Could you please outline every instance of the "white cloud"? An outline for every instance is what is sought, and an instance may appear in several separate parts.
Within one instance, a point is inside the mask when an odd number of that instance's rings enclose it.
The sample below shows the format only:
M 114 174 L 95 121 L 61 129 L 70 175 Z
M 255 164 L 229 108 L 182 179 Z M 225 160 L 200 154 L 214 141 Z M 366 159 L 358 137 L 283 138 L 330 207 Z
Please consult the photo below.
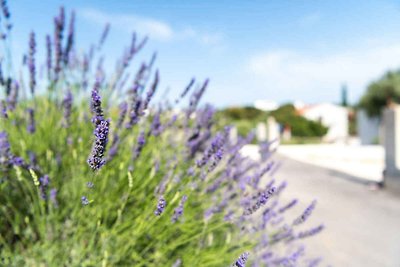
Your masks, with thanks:
M 134 15 L 118 14 L 105 13 L 95 9 L 88 8 L 79 10 L 79 15 L 88 20 L 99 24 L 103 25 L 109 22 L 114 27 L 128 31 L 132 31 L 138 29 L 145 34 L 149 34 L 153 38 L 159 40 L 167 40 L 171 39 L 173 35 L 173 31 L 171 27 L 166 23 L 161 21 L 149 18 L 142 17 Z
M 143 34 L 149 35 L 153 39 L 161 41 L 182 40 L 191 39 L 196 41 L 205 45 L 216 45 L 222 41 L 221 35 L 216 33 L 201 33 L 190 27 L 180 30 L 174 29 L 169 23 L 159 20 L 147 17 L 139 16 L 132 14 L 116 14 L 106 13 L 96 9 L 91 8 L 79 9 L 79 15 L 86 19 L 95 23 L 103 25 L 109 22 L 112 26 L 121 30 L 130 32 L 134 31 L 138 31 Z
M 346 82 L 349 86 L 355 96 L 359 97 L 371 80 L 378 79 L 386 70 L 398 68 L 400 64 L 400 45 L 392 45 L 362 49 L 323 56 L 308 55 L 298 52 L 290 50 L 284 50 L 272 51 L 256 55 L 251 58 L 247 65 L 247 71 L 254 75 L 258 83 L 267 88 L 272 88 L 276 91 L 287 95 L 292 94 L 297 97 L 302 92 L 306 99 L 308 94 L 312 94 L 318 96 L 336 96 L 341 83 Z

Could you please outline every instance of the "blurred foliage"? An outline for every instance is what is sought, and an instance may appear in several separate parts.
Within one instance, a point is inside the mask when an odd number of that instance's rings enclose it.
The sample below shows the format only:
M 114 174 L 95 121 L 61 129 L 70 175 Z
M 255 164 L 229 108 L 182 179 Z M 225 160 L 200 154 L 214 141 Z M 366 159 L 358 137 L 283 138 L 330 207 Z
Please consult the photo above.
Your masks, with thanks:
M 322 123 L 309 120 L 301 116 L 296 112 L 295 107 L 291 104 L 285 104 L 280 107 L 276 110 L 270 113 L 277 121 L 279 123 L 285 126 L 289 126 L 291 128 L 292 136 L 305 137 L 320 137 L 324 136 L 327 132 L 328 128 L 323 125 Z
M 268 116 L 273 116 L 279 124 L 290 127 L 292 131 L 292 136 L 303 137 L 323 137 L 329 129 L 319 122 L 312 121 L 305 118 L 296 113 L 295 107 L 291 104 L 284 104 L 275 111 L 267 112 L 251 107 L 232 107 L 221 110 L 218 113 L 218 118 L 225 123 L 229 123 L 234 125 L 237 127 L 239 135 L 244 136 L 256 127 L 257 123 L 267 121 Z
M 373 82 L 368 86 L 367 90 L 361 99 L 359 103 L 359 107 L 365 109 L 369 117 L 373 117 L 380 116 L 383 108 L 390 102 L 400 103 L 400 70 L 396 71 L 389 71 L 382 77 L 378 80 Z
M 36 98 L 36 107 L 37 118 L 47 118 L 36 121 L 36 133 L 32 135 L 25 131 L 25 104 L 21 102 L 19 109 L 9 113 L 9 120 L 0 120 L 0 127 L 7 130 L 13 153 L 24 158 L 29 158 L 29 153 L 34 150 L 39 168 L 33 172 L 39 177 L 46 173 L 50 175 L 50 186 L 57 189 L 57 203 L 42 199 L 40 188 L 34 184 L 34 175 L 28 170 L 17 166 L 5 173 L 0 169 L 0 174 L 5 174 L 0 184 L 0 202 L 2 206 L 0 213 L 0 255 L 3 266 L 100 266 L 165 266 L 172 266 L 177 259 L 195 266 L 226 266 L 244 250 L 255 246 L 245 237 L 240 235 L 230 222 L 223 220 L 223 214 L 216 214 L 207 221 L 204 217 L 205 211 L 214 206 L 219 197 L 212 199 L 205 191 L 212 181 L 199 183 L 196 190 L 192 189 L 193 176 L 185 175 L 192 162 L 183 159 L 185 146 L 174 144 L 173 140 L 180 140 L 178 126 L 167 130 L 159 137 L 149 136 L 140 157 L 133 163 L 131 157 L 131 148 L 136 141 L 139 129 L 127 130 L 121 138 L 124 144 L 119 147 L 118 153 L 99 173 L 92 173 L 86 162 L 91 147 L 92 129 L 86 109 L 75 106 L 72 115 L 73 123 L 70 128 L 64 128 L 61 124 L 63 114 L 59 112 L 60 106 L 44 99 Z M 164 196 L 167 200 L 167 207 L 163 215 L 158 217 L 154 215 L 158 197 L 152 194 L 158 190 L 162 183 L 166 184 Z M 176 223 L 170 223 L 173 212 L 183 194 L 189 197 L 181 220 Z M 82 206 L 80 199 L 82 195 L 87 195 L 91 203 L 87 206 Z M 85 186 L 88 181 L 95 182 L 92 189 Z M 145 121 L 143 126 L 149 129 L 151 121 Z M 213 173 L 220 174 L 220 170 Z
M 253 107 L 247 106 L 243 107 L 231 107 L 224 109 L 220 111 L 226 118 L 236 121 L 237 120 L 261 121 L 263 121 L 267 119 L 268 113 L 266 112 Z
M 217 112 L 216 117 L 219 124 L 224 125 L 229 124 L 234 125 L 237 129 L 239 136 L 245 136 L 256 127 L 257 123 L 262 122 L 266 122 L 269 113 L 252 107 L 246 106 L 244 107 L 231 107 L 220 110 Z

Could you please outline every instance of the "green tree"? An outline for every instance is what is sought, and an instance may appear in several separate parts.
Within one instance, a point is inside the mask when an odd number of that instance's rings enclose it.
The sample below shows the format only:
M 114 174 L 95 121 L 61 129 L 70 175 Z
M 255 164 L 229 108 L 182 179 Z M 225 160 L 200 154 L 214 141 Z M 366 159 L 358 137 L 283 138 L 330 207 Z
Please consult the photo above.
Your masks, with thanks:
M 327 133 L 328 128 L 323 125 L 322 123 L 310 120 L 307 119 L 297 114 L 295 107 L 291 104 L 285 104 L 280 107 L 276 110 L 271 112 L 271 115 L 274 116 L 277 121 L 281 124 L 286 125 L 291 127 L 292 135 L 299 137 L 321 137 Z
M 373 117 L 380 116 L 383 108 L 390 102 L 400 103 L 400 70 L 395 71 L 389 71 L 382 77 L 378 80 L 371 83 L 368 87 L 365 93 L 360 100 L 359 107 L 367 111 L 368 116 Z

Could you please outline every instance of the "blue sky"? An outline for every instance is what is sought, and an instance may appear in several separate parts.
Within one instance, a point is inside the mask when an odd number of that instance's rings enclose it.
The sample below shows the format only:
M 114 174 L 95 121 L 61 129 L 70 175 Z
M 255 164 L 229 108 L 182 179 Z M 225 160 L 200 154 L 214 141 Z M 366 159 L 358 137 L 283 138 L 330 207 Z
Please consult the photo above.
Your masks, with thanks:
M 85 49 L 98 38 L 106 21 L 111 22 L 111 32 L 104 51 L 110 67 L 122 52 L 122 48 L 128 45 L 132 31 L 149 35 L 150 42 L 136 63 L 149 57 L 154 50 L 158 52 L 157 64 L 161 73 L 161 89 L 169 87 L 171 95 L 176 95 L 193 76 L 199 79 L 210 78 L 211 82 L 206 97 L 207 101 L 220 106 L 243 104 L 251 104 L 257 99 L 266 99 L 281 102 L 300 100 L 310 103 L 326 101 L 339 102 L 341 83 L 347 83 L 350 100 L 354 104 L 362 94 L 369 82 L 380 77 L 386 70 L 400 67 L 400 2 L 384 0 L 370 1 L 366 0 L 352 1 L 196 1 L 127 1 L 75 1 L 36 1 L 9 1 L 13 24 L 13 48 L 16 55 L 26 51 L 29 31 L 34 29 L 38 36 L 41 54 L 44 50 L 44 34 L 53 31 L 52 20 L 60 5 L 64 5 L 67 11 L 74 9 L 77 13 L 77 49 Z

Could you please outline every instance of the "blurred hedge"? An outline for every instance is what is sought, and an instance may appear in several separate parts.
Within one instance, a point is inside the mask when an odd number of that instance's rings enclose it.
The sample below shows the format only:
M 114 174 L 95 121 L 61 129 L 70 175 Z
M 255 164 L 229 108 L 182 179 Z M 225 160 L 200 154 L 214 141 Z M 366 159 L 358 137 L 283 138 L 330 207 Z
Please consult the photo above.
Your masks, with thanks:
M 271 112 L 266 112 L 249 106 L 243 107 L 231 107 L 220 110 L 217 117 L 220 121 L 231 123 L 237 127 L 239 135 L 243 136 L 256 127 L 257 123 L 262 122 L 266 122 L 268 116 L 273 116 L 277 121 L 277 122 L 283 126 L 289 126 L 292 131 L 292 136 L 301 137 L 323 137 L 329 129 L 319 122 L 309 120 L 297 114 L 293 104 L 284 104 L 276 110 Z

